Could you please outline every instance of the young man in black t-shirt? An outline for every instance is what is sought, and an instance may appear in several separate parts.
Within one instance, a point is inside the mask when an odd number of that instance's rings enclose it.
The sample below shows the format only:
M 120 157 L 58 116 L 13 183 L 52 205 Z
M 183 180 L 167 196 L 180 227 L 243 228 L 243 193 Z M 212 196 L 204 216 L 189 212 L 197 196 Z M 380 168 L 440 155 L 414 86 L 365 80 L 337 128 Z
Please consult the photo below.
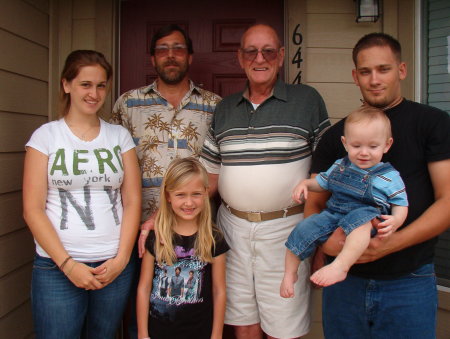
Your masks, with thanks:
M 435 338 L 437 295 L 433 263 L 434 247 L 438 235 L 448 229 L 450 224 L 450 121 L 448 113 L 404 99 L 401 94 L 400 83 L 406 76 L 407 71 L 405 63 L 401 62 L 401 45 L 391 36 L 381 33 L 372 33 L 361 38 L 353 50 L 354 69 L 352 73 L 355 82 L 360 88 L 365 103 L 383 109 L 391 120 L 394 143 L 388 153 L 383 157 L 383 161 L 389 161 L 400 173 L 404 181 L 410 205 L 408 217 L 403 226 L 389 238 L 383 239 L 376 237 L 371 240 L 370 246 L 351 269 L 346 280 L 323 290 L 323 322 L 325 337 L 330 338 L 387 338 L 395 336 L 401 338 Z M 314 175 L 328 168 L 337 159 L 346 154 L 340 140 L 343 130 L 344 121 L 340 121 L 325 133 L 315 152 L 311 171 Z M 339 253 L 345 239 L 342 231 L 336 231 L 322 247 L 330 260 Z M 324 206 L 328 196 L 322 193 L 310 194 L 305 209 L 305 216 L 320 211 Z

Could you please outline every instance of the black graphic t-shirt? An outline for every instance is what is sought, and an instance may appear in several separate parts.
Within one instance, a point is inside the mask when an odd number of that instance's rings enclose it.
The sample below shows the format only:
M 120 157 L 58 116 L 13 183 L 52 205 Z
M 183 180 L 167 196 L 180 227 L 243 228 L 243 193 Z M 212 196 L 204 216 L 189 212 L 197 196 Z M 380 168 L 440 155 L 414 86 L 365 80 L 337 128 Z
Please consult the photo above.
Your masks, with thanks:
M 212 264 L 201 261 L 195 256 L 194 245 L 196 238 L 196 234 L 189 236 L 175 235 L 174 244 L 177 261 L 172 265 L 160 265 L 155 261 L 154 275 L 150 300 L 150 312 L 149 331 L 152 339 L 171 338 L 210 338 L 212 328 L 213 314 L 212 287 Z M 212 254 L 215 258 L 229 250 L 228 244 L 220 233 L 215 233 L 214 236 L 216 244 Z M 146 243 L 147 250 L 154 256 L 155 233 L 151 231 Z

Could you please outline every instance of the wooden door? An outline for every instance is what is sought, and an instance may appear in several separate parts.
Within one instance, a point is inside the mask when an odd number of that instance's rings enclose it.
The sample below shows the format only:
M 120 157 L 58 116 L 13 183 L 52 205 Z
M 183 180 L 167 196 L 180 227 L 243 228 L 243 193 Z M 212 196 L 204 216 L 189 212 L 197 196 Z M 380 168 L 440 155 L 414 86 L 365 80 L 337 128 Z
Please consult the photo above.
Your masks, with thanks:
M 126 0 L 121 3 L 120 65 L 120 93 L 149 84 L 157 77 L 150 60 L 149 45 L 154 31 L 166 24 L 175 23 L 186 29 L 192 40 L 194 49 L 193 62 L 189 71 L 190 78 L 197 84 L 206 89 L 223 96 L 242 90 L 245 85 L 246 77 L 239 65 L 236 53 L 240 43 L 240 38 L 247 27 L 255 23 L 266 23 L 276 28 L 280 37 L 283 37 L 283 0 L 226 0 L 222 1 L 200 0 L 179 0 L 163 1 Z
M 189 71 L 190 78 L 197 84 L 206 89 L 216 93 L 223 97 L 242 90 L 245 85 L 246 77 L 237 60 L 237 50 L 240 44 L 240 39 L 246 28 L 255 23 L 266 23 L 274 27 L 283 39 L 283 27 L 284 9 L 282 0 L 226 0 L 222 1 L 206 0 L 176 0 L 166 1 L 122 0 L 121 4 L 120 63 L 120 93 L 149 84 L 157 77 L 151 63 L 149 49 L 150 41 L 154 31 L 166 24 L 175 23 L 186 29 L 193 42 L 194 53 L 193 62 Z M 234 338 L 231 327 L 225 326 L 224 339 Z

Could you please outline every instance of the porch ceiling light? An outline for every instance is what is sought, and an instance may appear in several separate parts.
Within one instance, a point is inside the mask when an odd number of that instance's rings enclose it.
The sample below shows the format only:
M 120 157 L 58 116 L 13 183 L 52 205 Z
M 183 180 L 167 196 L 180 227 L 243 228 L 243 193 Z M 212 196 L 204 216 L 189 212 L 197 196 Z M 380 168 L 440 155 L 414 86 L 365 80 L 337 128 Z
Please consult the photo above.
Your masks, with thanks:
M 356 23 L 367 22 L 375 22 L 379 19 L 380 13 L 380 7 L 379 0 L 356 0 Z

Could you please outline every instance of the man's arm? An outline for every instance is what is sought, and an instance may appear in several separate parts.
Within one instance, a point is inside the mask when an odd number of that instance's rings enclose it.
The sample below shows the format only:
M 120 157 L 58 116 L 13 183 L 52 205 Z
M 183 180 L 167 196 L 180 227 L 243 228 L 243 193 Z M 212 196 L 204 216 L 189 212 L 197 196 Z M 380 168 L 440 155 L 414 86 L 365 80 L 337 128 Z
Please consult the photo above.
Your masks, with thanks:
M 148 236 L 150 230 L 154 230 L 155 221 L 157 213 L 158 213 L 159 209 L 156 209 L 150 216 L 140 227 L 141 230 L 139 235 L 138 242 L 138 252 L 139 258 L 142 258 L 146 250 L 145 246 L 146 240 Z
M 371 241 L 368 248 L 358 261 L 358 263 L 364 263 L 373 261 L 392 253 L 428 240 L 440 234 L 448 229 L 450 225 L 450 175 L 450 159 L 439 161 L 429 163 L 428 167 L 434 191 L 435 201 L 422 215 L 406 227 L 396 232 L 387 238 L 380 239 L 375 237 Z

